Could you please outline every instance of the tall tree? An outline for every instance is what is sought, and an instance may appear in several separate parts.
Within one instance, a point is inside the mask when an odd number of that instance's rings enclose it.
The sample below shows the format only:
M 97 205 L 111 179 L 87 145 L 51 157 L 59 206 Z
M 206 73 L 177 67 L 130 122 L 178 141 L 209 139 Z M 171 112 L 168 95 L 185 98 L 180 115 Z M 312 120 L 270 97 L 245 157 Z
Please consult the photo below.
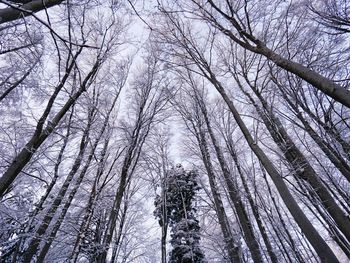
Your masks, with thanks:
M 174 48 L 180 47 L 177 49 L 172 49 L 174 55 L 182 58 L 185 52 L 185 58 L 189 58 L 190 61 L 195 64 L 200 73 L 205 76 L 208 80 L 219 93 L 225 101 L 251 149 L 261 162 L 269 174 L 294 219 L 305 234 L 323 262 L 339 262 L 333 252 L 314 227 L 298 205 L 280 174 L 273 163 L 255 141 L 247 126 L 243 120 L 239 112 L 223 86 L 211 68 L 210 64 L 205 57 L 194 41 L 191 33 L 188 29 L 184 29 L 182 20 L 177 15 L 168 12 L 164 12 L 165 18 L 165 25 L 169 27 L 166 31 L 160 31 L 159 36 L 169 43 L 174 43 Z M 183 61 L 184 66 L 188 65 L 188 61 Z
M 196 191 L 198 191 L 199 187 L 196 178 L 198 174 L 194 171 L 185 171 L 181 165 L 178 165 L 170 171 L 164 181 L 165 200 L 156 200 L 156 216 L 159 218 L 162 225 L 164 222 L 162 207 L 164 206 L 166 210 L 167 219 L 171 228 L 171 238 L 170 242 L 173 248 L 170 254 L 169 262 L 172 263 L 179 262 L 186 263 L 205 262 L 204 255 L 200 248 L 199 243 L 200 238 L 199 231 L 200 229 L 198 220 L 196 218 L 196 210 L 193 206 Z

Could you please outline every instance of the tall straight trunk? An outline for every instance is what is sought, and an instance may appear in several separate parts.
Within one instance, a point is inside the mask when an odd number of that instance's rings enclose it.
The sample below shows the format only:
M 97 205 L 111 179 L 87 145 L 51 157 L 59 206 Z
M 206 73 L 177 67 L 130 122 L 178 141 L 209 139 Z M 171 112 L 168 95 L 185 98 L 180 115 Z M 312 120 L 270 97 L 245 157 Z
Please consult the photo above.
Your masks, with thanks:
M 266 201 L 259 195 L 261 194 L 256 194 L 258 195 L 261 202 L 267 218 L 268 223 L 269 222 L 272 229 L 271 232 L 272 239 L 274 239 L 276 244 L 278 248 L 278 252 L 283 254 L 284 259 L 287 263 L 288 262 L 294 263 L 294 260 L 292 260 L 290 251 L 287 249 L 287 245 L 285 244 L 289 244 L 289 243 L 285 241 L 284 233 L 283 232 L 281 228 L 279 228 L 275 221 L 271 212 L 271 204 L 267 205 L 264 202 Z
M 218 188 L 215 176 L 214 169 L 212 165 L 211 159 L 207 143 L 204 132 L 202 131 L 200 126 L 197 136 L 197 138 L 199 145 L 203 162 L 208 175 L 209 183 L 214 201 L 215 209 L 223 235 L 228 255 L 229 259 L 229 262 L 234 263 L 238 262 L 242 262 L 239 246 L 235 244 L 235 239 L 232 232 L 224 207 Z
M 35 205 L 35 209 L 30 213 L 29 217 L 29 221 L 23 234 L 27 234 L 30 230 L 34 228 L 34 224 L 36 217 L 38 214 L 43 208 L 44 204 L 51 192 L 56 183 L 59 176 L 59 169 L 60 165 L 62 162 L 63 155 L 67 145 L 69 137 L 70 137 L 71 133 L 70 128 L 71 130 L 71 122 L 73 114 L 73 109 L 69 117 L 68 124 L 66 133 L 63 139 L 63 143 L 58 154 L 57 159 L 55 163 L 54 170 L 54 174 L 52 179 L 50 183 L 47 187 L 44 195 L 41 197 L 39 202 Z M 13 262 L 17 262 L 17 258 L 21 252 L 22 248 L 21 248 L 25 239 L 24 237 L 20 237 L 20 238 L 17 245 L 16 251 L 13 256 L 12 261 Z
M 46 241 L 38 259 L 43 261 L 61 225 L 70 206 L 77 191 L 80 186 L 95 155 L 96 150 L 102 137 L 106 130 L 107 126 L 109 122 L 110 116 L 117 102 L 119 95 L 119 91 L 114 98 L 109 109 L 95 141 L 92 146 L 86 162 L 70 193 L 66 202 L 62 210 L 59 218 L 56 222 L 48 240 Z M 105 141 L 101 155 L 101 159 L 97 171 L 97 177 L 101 176 L 103 172 L 103 166 L 106 153 L 108 146 L 108 141 Z M 93 119 L 91 115 L 91 117 L 88 121 L 92 123 Z M 91 112 L 94 113 L 94 110 Z
M 82 222 L 79 228 L 76 240 L 74 244 L 73 250 L 71 255 L 69 259 L 69 262 L 76 262 L 78 258 L 81 249 L 82 243 L 86 234 L 86 232 L 90 224 L 92 218 L 94 206 L 97 199 L 97 196 L 96 181 L 95 181 L 89 197 L 88 203 L 85 209 L 85 214 L 84 214 Z
M 89 226 L 93 213 L 94 206 L 99 194 L 102 189 L 104 185 L 97 191 L 97 187 L 98 183 L 104 172 L 105 159 L 109 141 L 110 140 L 106 139 L 103 147 L 101 159 L 99 161 L 98 169 L 97 169 L 88 203 L 85 209 L 85 213 L 74 245 L 72 253 L 69 258 L 71 263 L 76 261 L 80 252 L 81 246 L 84 239 L 85 233 Z M 109 122 L 112 112 L 115 107 L 120 94 L 120 92 L 124 84 L 123 84 L 118 91 L 113 100 L 105 118 L 102 126 L 88 158 L 87 164 L 84 169 L 88 170 L 88 165 L 92 160 L 95 154 L 95 151 L 103 134 L 104 134 Z M 106 177 L 110 174 L 113 167 L 122 152 L 117 153 L 109 170 Z
M 197 97 L 197 100 L 202 112 L 206 125 L 207 129 L 215 150 L 224 178 L 228 188 L 228 192 L 231 200 L 235 208 L 241 226 L 243 231 L 245 240 L 252 256 L 254 263 L 263 262 L 263 259 L 259 245 L 258 239 L 255 234 L 253 226 L 248 216 L 247 212 L 236 185 L 233 181 L 232 176 L 229 170 L 224 156 L 215 136 L 211 126 L 206 108 L 203 101 Z
M 292 252 L 295 256 L 296 259 L 300 262 L 304 262 L 304 261 L 299 252 L 297 248 L 294 240 L 281 213 L 280 208 L 276 202 L 275 198 L 271 190 L 271 188 L 267 180 L 267 177 L 264 170 L 262 170 L 263 174 L 263 177 L 267 186 L 269 194 L 270 195 L 275 208 L 279 219 L 285 234 L 287 235 L 287 238 L 286 239 L 291 248 Z
M 242 119 L 239 113 L 225 91 L 220 82 L 216 79 L 215 75 L 211 72 L 210 68 L 203 69 L 206 76 L 220 94 L 228 106 L 232 114 L 244 136 L 249 146 L 263 165 L 269 174 L 281 197 L 293 217 L 313 247 L 323 263 L 339 263 L 339 261 L 325 241 L 323 239 L 315 228 L 305 215 L 295 200 L 280 174 L 264 152 L 256 143 Z
M 285 238 L 283 232 L 278 226 L 272 216 L 270 208 L 271 204 L 268 205 L 269 207 L 264 203 L 263 202 L 263 206 L 267 219 L 268 223 L 269 222 L 272 229 L 271 232 L 271 236 L 278 248 L 278 252 L 282 254 L 284 258 L 285 262 L 289 262 L 294 263 L 294 260 L 292 260 L 290 251 L 288 250 L 287 246 L 288 242 L 285 241 Z M 262 199 L 259 194 L 258 195 L 260 199 Z
M 118 256 L 118 252 L 120 247 L 119 244 L 121 240 L 123 234 L 123 230 L 125 225 L 125 223 L 128 207 L 128 200 L 125 200 L 124 202 L 124 206 L 121 215 L 119 227 L 115 243 L 114 242 L 114 247 L 111 260 L 110 262 L 112 263 L 117 262 L 116 260 Z
M 113 168 L 117 161 L 120 157 L 123 151 L 123 150 L 117 152 L 112 163 L 107 172 L 99 188 L 98 185 L 104 172 L 105 164 L 103 160 L 100 160 L 100 166 L 95 177 L 89 198 L 88 202 L 85 208 L 85 212 L 76 238 L 72 252 L 69 258 L 69 262 L 76 262 L 78 258 L 80 251 L 85 239 L 86 233 L 90 225 L 93 215 L 96 202 L 97 201 L 102 190 L 106 185 L 109 175 L 113 172 Z M 109 143 L 109 139 L 106 139 L 104 147 L 108 147 L 105 145 Z
M 103 131 L 99 135 L 90 151 L 90 153 L 87 160 L 76 181 L 72 189 L 69 194 L 67 199 L 61 211 L 61 212 L 52 229 L 48 239 L 46 240 L 42 249 L 38 257 L 38 262 L 43 262 L 51 246 L 52 242 L 53 242 L 60 227 L 71 204 L 73 200 L 75 195 L 79 188 L 87 172 L 95 153 L 97 147 L 103 132 L 104 132 L 104 128 Z M 102 154 L 102 158 L 103 160 L 105 155 L 107 148 L 106 150 L 107 145 L 106 144 L 103 150 Z
M 242 169 L 238 160 L 238 157 L 234 148 L 232 141 L 228 138 L 227 142 L 226 142 L 228 147 L 227 147 L 231 156 L 234 161 L 236 167 L 241 179 L 245 192 L 246 195 L 256 221 L 259 229 L 263 238 L 268 253 L 272 262 L 274 263 L 278 263 L 278 259 L 271 244 L 265 228 L 263 224 L 257 204 L 254 201 L 251 194 Z
M 309 209 L 314 214 L 315 218 L 319 219 L 320 222 L 321 220 L 321 224 L 326 224 L 329 226 L 326 228 L 330 235 L 347 256 L 349 259 L 350 257 L 350 244 L 343 236 L 339 230 L 335 225 L 333 221 L 325 211 L 320 208 L 320 207 L 316 205 L 314 206 L 317 212 L 317 213 L 312 210 L 311 206 L 306 204 L 306 205 Z M 323 221 L 319 218 L 319 214 L 323 220 Z
M 121 177 L 117 191 L 114 200 L 105 231 L 104 237 L 102 242 L 103 248 L 102 252 L 99 252 L 98 258 L 99 262 L 106 262 L 107 253 L 111 244 L 116 225 L 117 219 L 119 212 L 122 200 L 127 187 L 129 185 L 132 175 L 135 171 L 136 165 L 140 156 L 142 147 L 149 132 L 150 128 L 151 122 L 148 122 L 148 125 L 142 129 L 142 125 L 143 121 L 141 117 L 141 114 L 138 119 L 135 126 L 133 131 L 132 140 L 127 150 L 127 153 L 124 159 L 121 171 Z M 150 119 L 151 119 L 155 116 L 153 115 Z M 142 113 L 143 109 L 139 112 Z
M 128 177 L 130 176 L 130 168 L 132 165 L 133 160 L 136 154 L 136 151 L 140 149 L 137 144 L 138 144 L 141 131 L 142 127 L 142 120 L 141 115 L 143 111 L 143 105 L 140 109 L 140 114 L 133 130 L 132 137 L 130 144 L 128 147 L 127 152 L 122 165 L 119 184 L 114 200 L 108 221 L 105 235 L 102 242 L 103 246 L 103 250 L 98 257 L 99 262 L 105 262 L 106 260 L 108 250 L 112 240 L 120 207 L 128 181 Z
M 120 208 L 121 203 L 127 186 L 135 169 L 137 161 L 139 159 L 144 142 L 149 133 L 155 115 L 159 112 L 161 105 L 160 101 L 157 102 L 151 101 L 155 103 L 153 108 L 149 105 L 153 80 L 151 78 L 151 82 L 147 84 L 145 92 L 142 97 L 138 107 L 137 116 L 130 138 L 130 143 L 127 148 L 126 154 L 121 168 L 119 185 L 115 195 L 112 207 L 108 221 L 105 234 L 102 243 L 102 250 L 97 257 L 100 263 L 106 261 L 108 251 L 113 238 L 114 231 L 116 226 L 116 222 Z M 155 72 L 151 72 L 153 78 Z M 155 99 L 153 96 L 151 100 Z
M 107 224 L 106 233 L 103 239 L 103 250 L 98 260 L 100 262 L 105 262 L 106 260 L 108 250 L 112 241 L 113 234 L 116 226 L 116 223 L 120 208 L 120 207 L 125 190 L 127 186 L 127 181 L 129 173 L 128 172 L 128 168 L 130 167 L 132 159 L 127 156 L 124 160 L 124 162 L 120 176 L 120 180 L 119 184 L 114 200 L 112 208 L 109 219 Z
M 94 77 L 98 70 L 100 65 L 101 60 L 97 60 L 93 67 L 84 80 L 77 92 L 72 95 L 54 117 L 48 122 L 47 126 L 43 130 L 43 126 L 51 108 L 55 98 L 57 97 L 58 93 L 63 87 L 65 82 L 69 75 L 71 68 L 67 69 L 66 75 L 65 76 L 61 83 L 56 89 L 54 96 L 51 97 L 48 105 L 43 115 L 39 121 L 36 130 L 31 138 L 24 148 L 18 154 L 10 165 L 0 179 L 0 198 L 4 195 L 12 183 L 31 159 L 34 154 L 44 141 L 49 137 L 61 120 L 69 110 L 75 103 L 80 96 L 85 92 L 91 81 Z M 74 65 L 77 54 L 73 60 L 72 65 Z
M 257 90 L 254 86 L 248 83 L 250 87 L 256 95 L 261 103 L 263 109 L 261 109 L 250 95 L 250 94 L 245 91 L 238 81 L 238 84 L 243 92 L 249 99 L 256 109 L 260 117 L 261 117 L 271 136 L 282 152 L 295 174 L 295 176 L 303 180 L 307 181 L 319 198 L 323 206 L 333 218 L 339 228 L 348 240 L 350 240 L 350 219 L 345 214 L 335 201 L 334 199 L 318 176 L 315 171 L 306 158 L 296 146 L 284 128 L 281 122 L 273 112 L 267 102 Z
M 36 231 L 33 237 L 29 243 L 28 248 L 23 255 L 24 262 L 30 262 L 36 253 L 41 241 L 43 235 L 44 235 L 52 220 L 62 202 L 75 175 L 78 171 L 82 162 L 83 157 L 88 143 L 88 139 L 94 113 L 94 110 L 89 112 L 88 122 L 83 134 L 80 142 L 79 151 L 77 157 L 76 157 L 71 169 L 59 191 L 45 215 L 42 221 Z

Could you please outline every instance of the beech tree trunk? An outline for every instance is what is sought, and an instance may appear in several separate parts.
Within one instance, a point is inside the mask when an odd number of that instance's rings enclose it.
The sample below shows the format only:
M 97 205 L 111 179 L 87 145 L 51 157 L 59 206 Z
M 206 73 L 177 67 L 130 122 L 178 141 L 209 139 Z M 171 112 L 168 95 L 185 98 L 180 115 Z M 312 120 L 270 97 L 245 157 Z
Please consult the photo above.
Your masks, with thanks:
M 201 13 L 200 16 L 205 19 L 233 41 L 245 49 L 257 54 L 261 54 L 281 68 L 296 75 L 312 85 L 316 88 L 347 107 L 350 108 L 350 91 L 307 67 L 301 64 L 285 58 L 267 47 L 262 41 L 258 39 L 245 29 L 249 27 L 240 20 L 235 19 L 232 14 L 235 9 L 230 2 L 226 2 L 231 11 L 231 14 L 226 13 L 225 10 L 221 9 L 213 0 L 208 0 L 209 9 L 206 4 L 202 4 L 194 0 L 191 1 L 193 2 Z M 237 32 L 237 34 L 224 26 L 219 22 L 220 20 L 215 18 L 216 13 L 223 19 L 229 22 Z
M 240 176 L 247 198 L 252 210 L 254 216 L 261 234 L 263 238 L 266 248 L 271 260 L 271 262 L 276 263 L 278 263 L 278 259 L 272 246 L 263 223 L 257 204 L 254 201 L 251 195 L 248 185 L 244 176 L 243 170 L 238 160 L 238 157 L 235 151 L 234 146 L 231 140 L 228 138 L 227 142 L 228 149 L 237 169 L 238 173 Z
M 236 79 L 238 85 L 244 94 L 245 94 L 256 109 L 259 115 L 262 119 L 274 141 L 280 149 L 297 177 L 308 182 L 319 198 L 320 198 L 322 206 L 327 210 L 334 220 L 339 228 L 348 240 L 350 240 L 350 221 L 331 195 L 318 176 L 313 168 L 309 163 L 307 159 L 296 146 L 284 128 L 280 120 L 274 114 L 266 101 L 257 90 L 254 86 L 249 83 L 248 84 L 260 101 L 263 108 L 263 111 L 260 107 L 248 93 L 244 89 L 238 79 Z M 245 75 L 247 82 L 249 82 L 247 78 Z
M 198 93 L 196 98 L 202 113 L 209 134 L 212 142 L 226 183 L 228 188 L 228 192 L 232 202 L 235 208 L 241 226 L 243 231 L 246 242 L 252 256 L 254 263 L 263 262 L 262 254 L 261 253 L 258 240 L 254 232 L 253 226 L 248 216 L 246 209 L 240 196 L 236 185 L 233 181 L 232 176 L 228 168 L 226 161 L 212 129 L 211 126 L 206 108 L 203 101 L 199 97 Z
M 48 123 L 44 130 L 43 126 L 52 106 L 53 103 L 59 92 L 63 87 L 69 75 L 69 73 L 75 64 L 75 60 L 78 55 L 77 54 L 66 73 L 66 74 L 60 84 L 56 89 L 50 100 L 44 113 L 39 121 L 35 131 L 32 137 L 26 145 L 15 158 L 3 175 L 0 179 L 0 197 L 4 195 L 13 182 L 20 173 L 27 163 L 29 162 L 33 155 L 45 140 L 49 137 L 61 120 L 81 95 L 87 88 L 97 72 L 99 68 L 101 60 L 97 60 L 91 71 L 89 73 L 84 80 L 77 92 L 73 94 L 63 106 L 57 114 Z
M 211 161 L 210 154 L 208 148 L 207 142 L 205 137 L 205 133 L 201 130 L 199 130 L 197 136 L 198 141 L 204 165 L 206 169 L 208 176 L 210 187 L 214 201 L 215 207 L 216 212 L 227 249 L 229 259 L 231 263 L 242 262 L 241 256 L 240 255 L 240 251 L 239 247 L 235 243 L 235 239 L 232 232 L 224 207 L 218 188 L 213 167 Z
M 16 20 L 20 18 L 28 16 L 32 14 L 51 7 L 61 4 L 64 0 L 31 0 L 33 1 L 28 1 L 24 4 L 19 7 L 12 5 L 6 8 L 2 9 L 0 9 L 0 24 Z
M 35 255 L 40 244 L 42 238 L 49 226 L 52 220 L 63 200 L 74 177 L 78 171 L 82 162 L 86 148 L 88 143 L 88 139 L 92 122 L 92 119 L 94 114 L 94 110 L 89 112 L 88 124 L 87 124 L 80 142 L 79 151 L 77 157 L 76 157 L 71 169 L 59 191 L 57 195 L 50 206 L 43 219 L 36 231 L 33 237 L 28 244 L 28 248 L 23 255 L 24 262 L 30 262 Z

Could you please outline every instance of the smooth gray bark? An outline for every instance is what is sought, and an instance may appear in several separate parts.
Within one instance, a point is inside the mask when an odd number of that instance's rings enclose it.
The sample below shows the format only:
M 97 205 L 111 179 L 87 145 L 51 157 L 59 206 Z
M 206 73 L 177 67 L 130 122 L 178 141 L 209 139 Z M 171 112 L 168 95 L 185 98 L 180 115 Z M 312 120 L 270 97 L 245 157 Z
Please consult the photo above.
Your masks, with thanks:
M 51 7 L 61 4 L 64 0 L 35 0 L 31 1 L 25 1 L 28 2 L 18 7 L 14 5 L 3 9 L 0 9 L 0 24 L 16 20 L 20 18 L 28 16 L 32 14 Z

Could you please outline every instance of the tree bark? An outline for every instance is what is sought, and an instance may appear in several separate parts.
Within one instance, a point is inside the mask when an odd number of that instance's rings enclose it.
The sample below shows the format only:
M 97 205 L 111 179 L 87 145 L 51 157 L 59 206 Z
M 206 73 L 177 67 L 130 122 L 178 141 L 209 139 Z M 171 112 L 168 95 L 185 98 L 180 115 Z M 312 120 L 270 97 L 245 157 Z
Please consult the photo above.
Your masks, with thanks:
M 318 176 L 315 171 L 306 158 L 296 146 L 284 128 L 280 120 L 274 114 L 266 101 L 257 90 L 256 88 L 249 83 L 248 84 L 260 101 L 263 108 L 263 111 L 260 107 L 249 94 L 243 88 L 240 82 L 236 79 L 239 86 L 243 93 L 245 94 L 256 109 L 259 115 L 262 119 L 268 130 L 271 136 L 282 152 L 294 172 L 296 177 L 306 181 L 312 188 L 320 199 L 323 206 L 333 218 L 339 228 L 348 240 L 350 240 L 350 221 L 331 195 Z
M 212 129 L 211 126 L 206 108 L 203 101 L 197 96 L 201 96 L 197 94 L 196 98 L 202 113 L 209 134 L 212 142 L 226 183 L 228 188 L 228 192 L 231 200 L 235 208 L 241 226 L 243 231 L 246 242 L 252 256 L 254 263 L 263 262 L 263 260 L 257 238 L 254 232 L 253 226 L 248 216 L 246 209 L 240 196 L 236 184 L 232 181 L 232 176 L 228 168 L 226 161 Z
M 69 186 L 80 167 L 88 143 L 88 139 L 92 122 L 92 118 L 93 114 L 90 110 L 90 117 L 89 119 L 80 143 L 79 150 L 77 157 L 76 157 L 71 169 L 62 186 L 61 187 L 59 192 L 54 200 L 36 231 L 34 236 L 29 243 L 28 248 L 23 255 L 24 262 L 30 262 L 36 253 L 41 241 L 42 237 L 45 233 L 64 198 L 68 190 Z
M 252 211 L 257 223 L 259 229 L 264 241 L 268 253 L 272 262 L 274 263 L 278 263 L 278 259 L 272 246 L 261 218 L 258 208 L 257 204 L 254 201 L 251 195 L 248 185 L 244 176 L 243 171 L 240 164 L 238 160 L 238 157 L 235 151 L 232 141 L 229 138 L 226 143 L 227 143 L 228 149 L 231 156 L 234 161 L 236 167 L 241 179 L 249 203 L 251 207 Z
M 22 170 L 30 160 L 34 154 L 41 145 L 49 136 L 54 130 L 66 113 L 77 100 L 86 89 L 89 85 L 91 79 L 93 79 L 99 68 L 101 60 L 97 60 L 95 64 L 92 69 L 86 77 L 80 87 L 78 91 L 72 95 L 60 110 L 47 125 L 45 129 L 42 130 L 40 126 L 45 124 L 39 122 L 35 132 L 32 137 L 26 145 L 15 158 L 9 167 L 0 179 L 0 197 L 2 197 Z M 63 81 L 60 86 L 64 87 L 63 86 L 65 81 Z M 47 114 L 45 113 L 42 117 Z M 68 75 L 66 74 L 66 75 L 68 79 Z M 76 63 L 72 63 L 73 65 Z
M 213 73 L 209 71 L 208 79 L 222 96 L 233 115 L 249 146 L 261 162 L 269 174 L 277 189 L 281 197 L 294 219 L 313 247 L 323 263 L 339 263 L 339 261 L 327 244 L 322 238 L 300 208 L 277 170 L 261 148 L 257 145 L 243 121 L 233 103 L 229 98 L 221 84 L 215 77 Z
M 197 136 L 198 141 L 201 153 L 203 162 L 206 169 L 213 198 L 214 199 L 215 209 L 219 222 L 221 228 L 228 253 L 229 259 L 231 263 L 242 262 L 240 254 L 239 247 L 235 243 L 235 241 L 224 207 L 216 182 L 214 170 L 212 165 L 207 143 L 204 132 L 201 130 L 199 130 Z
M 203 6 L 193 0 L 192 1 L 203 13 L 202 17 L 211 23 L 214 27 L 218 28 L 221 32 L 243 48 L 257 54 L 261 54 L 278 66 L 283 69 L 296 75 L 335 100 L 350 108 L 350 91 L 347 89 L 337 84 L 333 81 L 325 77 L 305 66 L 301 64 L 285 58 L 267 47 L 265 44 L 250 33 L 245 30 L 246 26 L 242 25 L 242 21 L 238 21 L 232 16 L 226 13 L 221 9 L 211 0 L 207 1 L 210 6 L 224 19 L 231 23 L 234 28 L 238 32 L 238 36 L 233 32 L 222 25 L 215 17 L 211 11 L 207 10 L 203 4 Z
M 61 4 L 64 0 L 35 0 L 31 1 L 25 1 L 28 2 L 18 7 L 14 5 L 3 9 L 0 9 L 0 24 L 16 20 L 20 18 L 28 16 L 32 14 L 51 7 Z

